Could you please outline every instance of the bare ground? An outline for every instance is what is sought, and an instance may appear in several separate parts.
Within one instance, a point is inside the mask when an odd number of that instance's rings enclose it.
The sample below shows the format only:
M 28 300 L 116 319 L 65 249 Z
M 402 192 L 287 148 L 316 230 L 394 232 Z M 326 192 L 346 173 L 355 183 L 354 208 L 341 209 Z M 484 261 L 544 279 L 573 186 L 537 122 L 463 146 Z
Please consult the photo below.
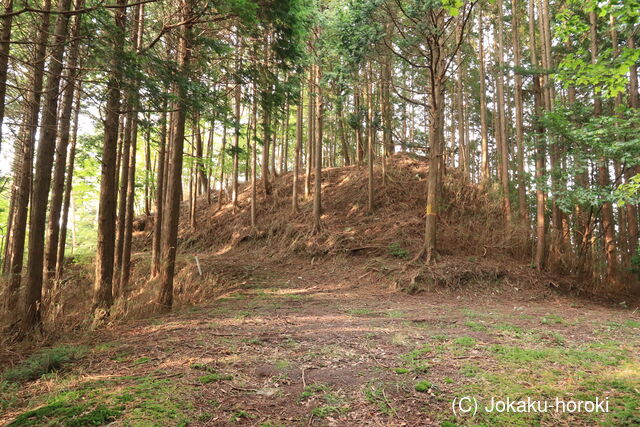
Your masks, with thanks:
M 414 296 L 399 292 L 391 271 L 402 271 L 406 261 L 392 257 L 341 256 L 329 258 L 272 258 L 233 251 L 201 258 L 203 273 L 192 280 L 210 280 L 211 276 L 224 277 L 225 287 L 218 287 L 219 297 L 206 305 L 193 306 L 171 314 L 117 325 L 66 343 L 82 350 L 77 359 L 38 379 L 13 385 L 4 382 L 2 425 L 205 425 L 288 426 L 327 425 L 351 426 L 512 425 L 640 425 L 640 313 L 632 307 L 597 304 L 544 289 L 531 289 L 508 276 L 469 284 L 464 288 L 450 289 L 435 287 Z M 465 396 L 477 397 L 483 405 L 491 398 L 588 400 L 609 398 L 609 413 L 491 413 L 481 410 L 473 417 L 453 414 L 452 400 Z

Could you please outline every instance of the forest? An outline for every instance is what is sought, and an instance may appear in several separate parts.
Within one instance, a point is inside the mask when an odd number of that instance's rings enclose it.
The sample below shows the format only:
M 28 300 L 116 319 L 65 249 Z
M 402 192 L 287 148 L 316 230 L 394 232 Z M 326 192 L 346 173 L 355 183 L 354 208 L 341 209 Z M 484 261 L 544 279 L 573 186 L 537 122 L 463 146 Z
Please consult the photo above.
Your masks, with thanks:
M 0 423 L 12 425 L 414 425 L 637 425 L 640 421 L 640 234 L 640 94 L 638 86 L 640 0 L 1 0 L 0 15 L 0 403 Z M 472 395 L 486 403 L 490 396 L 547 399 L 611 399 L 611 411 L 509 414 L 456 412 L 456 399 Z M 540 372 L 552 363 L 558 370 Z

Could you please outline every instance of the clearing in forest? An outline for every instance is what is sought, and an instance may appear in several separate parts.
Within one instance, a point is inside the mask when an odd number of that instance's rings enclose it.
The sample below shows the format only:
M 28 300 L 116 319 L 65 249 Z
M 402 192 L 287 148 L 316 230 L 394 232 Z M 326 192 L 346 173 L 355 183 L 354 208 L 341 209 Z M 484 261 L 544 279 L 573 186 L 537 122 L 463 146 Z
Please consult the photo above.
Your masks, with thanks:
M 333 425 L 340 426 L 571 425 L 638 425 L 640 421 L 640 317 L 624 307 L 609 307 L 551 293 L 522 289 L 508 280 L 471 286 L 463 290 L 433 290 L 412 296 L 397 292 L 376 270 L 395 268 L 405 262 L 392 256 L 373 259 L 349 256 L 317 260 L 292 256 L 286 261 L 234 250 L 204 262 L 213 274 L 224 274 L 233 291 L 206 305 L 118 326 L 43 350 L 4 374 L 0 423 L 12 425 L 141 425 L 280 426 Z M 479 411 L 474 417 L 453 415 L 452 400 L 468 395 L 489 406 L 489 398 L 552 400 L 609 400 L 608 413 L 502 413 Z

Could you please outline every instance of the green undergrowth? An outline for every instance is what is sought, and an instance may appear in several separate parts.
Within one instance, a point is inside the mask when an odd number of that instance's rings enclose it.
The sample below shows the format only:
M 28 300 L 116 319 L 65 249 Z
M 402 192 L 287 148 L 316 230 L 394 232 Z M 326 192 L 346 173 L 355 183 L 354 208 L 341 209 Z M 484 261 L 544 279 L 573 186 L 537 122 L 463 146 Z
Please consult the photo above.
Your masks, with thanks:
M 449 409 L 454 399 L 469 396 L 478 398 L 481 408 L 490 404 L 490 399 L 527 399 L 554 402 L 556 398 L 566 402 L 572 400 L 591 401 L 609 399 L 609 413 L 590 413 L 586 411 L 570 414 L 552 412 L 542 413 L 489 412 L 481 409 L 473 418 L 451 417 L 451 411 L 439 411 L 438 419 L 441 425 L 508 426 L 557 425 L 559 421 L 564 425 L 640 426 L 640 364 L 632 341 L 605 339 L 590 341 L 579 340 L 569 334 L 563 335 L 548 327 L 560 324 L 553 320 L 541 328 L 530 329 L 507 323 L 492 324 L 469 321 L 465 326 L 475 331 L 495 337 L 488 342 L 467 336 L 450 337 L 436 336 L 408 352 L 398 356 L 398 365 L 391 370 L 400 386 L 406 385 L 410 374 L 414 380 L 411 392 L 429 393 L 435 385 L 436 396 L 446 398 Z M 457 366 L 457 379 L 438 378 L 442 364 Z M 621 323 L 621 328 L 629 327 Z
M 188 401 L 189 391 L 186 386 L 180 385 L 169 379 L 156 378 L 152 376 L 122 377 L 110 379 L 85 382 L 71 389 L 57 391 L 29 402 L 29 409 L 18 415 L 9 425 L 14 426 L 39 426 L 43 425 L 80 426 L 94 426 L 108 424 L 116 421 L 125 425 L 147 426 L 166 425 L 187 425 L 189 418 L 188 414 L 192 407 Z
M 68 346 L 58 346 L 53 348 L 42 349 L 18 365 L 4 372 L 2 376 L 7 382 L 19 382 L 38 379 L 43 375 L 60 369 L 64 366 L 83 356 L 86 350 L 84 347 Z

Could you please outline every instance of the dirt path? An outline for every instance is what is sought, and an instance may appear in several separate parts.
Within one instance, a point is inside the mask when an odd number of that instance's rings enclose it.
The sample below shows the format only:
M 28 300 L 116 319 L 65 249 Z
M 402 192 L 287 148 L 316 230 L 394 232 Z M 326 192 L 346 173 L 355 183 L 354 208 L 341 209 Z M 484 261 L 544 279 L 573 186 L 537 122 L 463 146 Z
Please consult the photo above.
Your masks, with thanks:
M 305 265 L 293 261 L 271 265 L 260 262 L 241 266 L 226 264 L 241 279 L 237 291 L 206 306 L 113 328 L 79 343 L 70 343 L 82 355 L 56 372 L 18 386 L 3 383 L 4 414 L 0 418 L 0 424 L 29 425 L 228 425 L 287 426 L 326 425 L 346 426 L 513 425 L 640 425 L 640 315 L 632 310 L 609 308 L 562 297 L 532 301 L 530 296 L 518 294 L 517 285 L 497 286 L 493 292 L 431 293 L 409 296 L 388 288 L 383 276 L 359 266 L 353 257 Z M 483 407 L 492 398 L 590 400 L 608 398 L 610 412 L 562 414 L 555 412 L 521 414 L 480 411 L 474 417 L 453 415 L 452 399 L 466 396 L 477 397 Z

